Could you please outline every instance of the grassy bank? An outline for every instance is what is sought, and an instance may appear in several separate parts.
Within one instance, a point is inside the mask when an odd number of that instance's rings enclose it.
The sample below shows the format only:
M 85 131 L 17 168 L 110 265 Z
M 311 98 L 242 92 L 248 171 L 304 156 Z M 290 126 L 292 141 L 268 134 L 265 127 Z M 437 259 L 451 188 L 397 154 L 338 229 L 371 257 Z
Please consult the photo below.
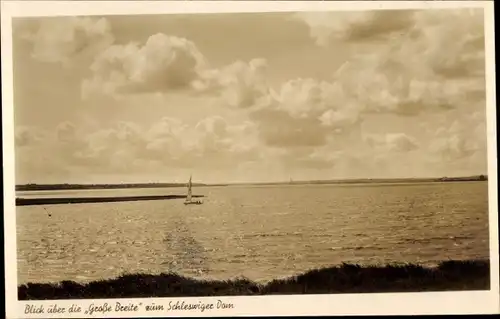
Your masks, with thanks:
M 127 274 L 113 279 L 96 281 L 85 284 L 81 284 L 70 281 L 65 281 L 55 284 L 29 283 L 18 287 L 18 300 L 110 298 L 157 297 L 245 295 L 348 293 L 401 292 L 436 291 L 461 290 L 489 290 L 490 281 L 489 262 L 482 260 L 472 261 L 444 261 L 436 267 L 425 267 L 413 264 L 377 266 L 368 266 L 364 267 L 351 264 L 344 264 L 337 266 L 312 270 L 293 277 L 271 281 L 266 284 L 260 284 L 244 279 L 221 281 L 209 281 L 192 279 L 171 273 L 157 275 L 139 274 Z

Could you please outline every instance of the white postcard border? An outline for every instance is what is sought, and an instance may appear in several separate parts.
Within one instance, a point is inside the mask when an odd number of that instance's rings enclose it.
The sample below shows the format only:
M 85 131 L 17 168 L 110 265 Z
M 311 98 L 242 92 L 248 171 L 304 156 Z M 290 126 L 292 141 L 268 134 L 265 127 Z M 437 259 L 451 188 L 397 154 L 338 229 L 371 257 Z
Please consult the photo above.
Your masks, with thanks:
M 497 193 L 496 108 L 494 45 L 494 21 L 493 2 L 481 1 L 342 1 L 335 2 L 311 1 L 133 1 L 127 2 L 113 1 L 1 1 L 2 26 L 2 95 L 4 190 L 5 289 L 7 318 L 32 318 L 39 317 L 66 318 L 81 317 L 82 313 L 30 315 L 24 314 L 25 304 L 49 306 L 56 303 L 62 307 L 69 307 L 76 303 L 84 310 L 92 304 L 109 304 L 114 306 L 116 302 L 127 303 L 162 304 L 167 309 L 169 302 L 184 301 L 190 303 L 215 303 L 219 300 L 233 304 L 235 308 L 199 311 L 129 312 L 112 312 L 102 315 L 98 313 L 91 317 L 135 317 L 142 316 L 153 317 L 176 316 L 231 316 L 336 315 L 419 314 L 486 314 L 499 312 L 498 202 Z M 433 8 L 453 8 L 482 7 L 485 11 L 486 64 L 487 88 L 487 116 L 490 250 L 491 273 L 491 291 L 403 293 L 310 295 L 291 295 L 219 297 L 154 298 L 44 301 L 17 301 L 16 225 L 14 177 L 15 173 L 14 150 L 12 45 L 11 18 L 22 16 L 85 15 L 189 13 L 242 12 L 266 12 L 387 9 Z

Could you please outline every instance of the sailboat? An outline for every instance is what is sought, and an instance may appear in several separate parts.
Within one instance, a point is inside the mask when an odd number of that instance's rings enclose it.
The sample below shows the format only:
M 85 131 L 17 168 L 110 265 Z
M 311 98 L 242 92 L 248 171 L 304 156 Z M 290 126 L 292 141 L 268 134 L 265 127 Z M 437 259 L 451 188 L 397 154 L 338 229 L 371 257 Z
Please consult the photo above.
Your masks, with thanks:
M 190 178 L 188 184 L 187 183 L 188 190 L 186 198 L 184 202 L 185 205 L 191 205 L 195 204 L 196 205 L 200 205 L 204 203 L 200 200 L 193 200 L 192 197 L 192 176 L 190 176 Z

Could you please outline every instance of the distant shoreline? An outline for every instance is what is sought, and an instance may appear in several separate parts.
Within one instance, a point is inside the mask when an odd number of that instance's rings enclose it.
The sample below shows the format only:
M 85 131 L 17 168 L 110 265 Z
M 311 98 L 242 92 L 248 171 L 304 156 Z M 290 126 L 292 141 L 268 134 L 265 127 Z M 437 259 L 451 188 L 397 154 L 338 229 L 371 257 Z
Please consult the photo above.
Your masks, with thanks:
M 197 183 L 193 183 L 193 187 L 205 187 L 228 186 L 239 185 L 237 186 L 250 185 L 297 185 L 320 184 L 362 184 L 405 183 L 417 183 L 448 182 L 459 182 L 482 181 L 488 181 L 487 175 L 476 175 L 478 176 L 456 177 L 426 178 L 406 178 L 384 179 L 353 179 L 331 180 L 316 180 L 298 181 L 276 182 L 242 183 L 209 184 Z M 99 189 L 117 189 L 140 188 L 162 188 L 185 187 L 187 183 L 128 183 L 126 184 L 26 184 L 16 185 L 16 191 L 72 190 Z
M 200 280 L 182 276 L 172 273 L 165 273 L 157 275 L 143 274 L 126 274 L 117 278 L 95 281 L 83 284 L 71 281 L 64 281 L 57 283 L 29 283 L 18 286 L 18 300 L 88 299 L 111 298 L 183 297 L 196 296 L 221 296 L 315 294 L 365 293 L 451 291 L 490 290 L 490 265 L 488 260 L 451 260 L 441 262 L 437 267 L 425 267 L 415 264 L 368 266 L 361 266 L 353 264 L 344 264 L 332 267 L 327 267 L 308 271 L 299 275 L 283 279 L 276 279 L 264 284 L 260 284 L 246 279 L 222 280 Z

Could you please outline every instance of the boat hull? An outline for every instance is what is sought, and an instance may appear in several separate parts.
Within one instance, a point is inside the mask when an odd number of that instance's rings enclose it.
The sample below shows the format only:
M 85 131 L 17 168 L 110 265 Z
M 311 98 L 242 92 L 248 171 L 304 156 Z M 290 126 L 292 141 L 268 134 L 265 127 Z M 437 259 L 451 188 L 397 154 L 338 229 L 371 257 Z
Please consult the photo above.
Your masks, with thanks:
M 184 205 L 199 205 L 204 204 L 200 201 L 194 201 L 190 202 L 184 202 Z

